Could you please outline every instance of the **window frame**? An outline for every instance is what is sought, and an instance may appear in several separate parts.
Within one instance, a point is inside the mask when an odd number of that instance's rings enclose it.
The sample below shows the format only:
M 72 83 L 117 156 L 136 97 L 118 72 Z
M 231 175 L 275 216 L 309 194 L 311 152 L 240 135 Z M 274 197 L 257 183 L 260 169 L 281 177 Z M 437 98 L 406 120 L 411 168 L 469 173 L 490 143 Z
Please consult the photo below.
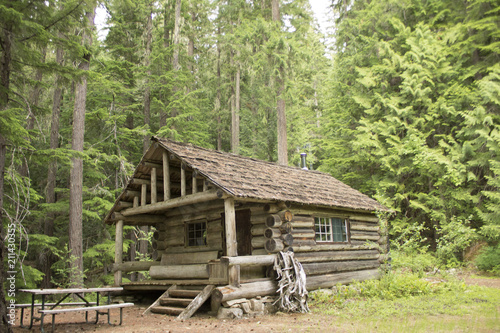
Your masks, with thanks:
M 314 222 L 315 240 L 316 244 L 351 244 L 350 225 L 350 221 L 348 217 L 342 216 L 335 216 L 327 215 L 329 216 L 323 215 L 325 216 L 314 216 Z M 335 220 L 339 220 L 344 223 L 345 233 L 345 240 L 341 241 L 335 241 L 334 238 L 335 232 L 335 228 L 333 222 Z M 326 235 L 330 240 L 318 240 L 318 232 L 317 227 L 318 221 L 323 223 L 327 221 L 330 223 L 325 225 L 327 230 L 323 232 L 320 231 L 319 235 Z
M 202 220 L 198 220 L 185 222 L 185 247 L 204 247 L 208 246 L 208 224 L 206 219 L 200 219 Z M 190 226 L 195 226 L 196 229 L 196 225 L 204 225 L 204 228 L 200 228 L 199 230 L 191 230 L 190 232 Z M 202 236 L 197 238 L 195 234 L 194 237 L 190 237 L 190 233 L 195 233 L 199 231 L 201 231 Z M 195 240 L 196 244 L 190 245 L 190 240 Z M 201 239 L 203 244 L 198 244 L 200 239 Z

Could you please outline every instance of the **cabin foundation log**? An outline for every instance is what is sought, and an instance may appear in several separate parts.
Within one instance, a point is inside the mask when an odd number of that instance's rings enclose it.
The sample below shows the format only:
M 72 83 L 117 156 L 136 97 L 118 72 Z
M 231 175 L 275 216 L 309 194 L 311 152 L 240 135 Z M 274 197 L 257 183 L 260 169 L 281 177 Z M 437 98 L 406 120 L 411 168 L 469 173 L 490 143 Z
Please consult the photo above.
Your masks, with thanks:
M 331 251 L 311 252 L 307 252 L 295 253 L 295 257 L 300 263 L 317 262 L 337 261 L 350 260 L 371 260 L 378 259 L 380 255 L 379 250 L 359 250 L 355 251 Z
M 215 288 L 212 295 L 216 302 L 220 303 L 240 298 L 247 298 L 247 299 L 259 296 L 275 295 L 277 288 L 277 282 L 270 279 L 261 281 L 241 284 L 241 287 L 235 287 L 231 285 Z

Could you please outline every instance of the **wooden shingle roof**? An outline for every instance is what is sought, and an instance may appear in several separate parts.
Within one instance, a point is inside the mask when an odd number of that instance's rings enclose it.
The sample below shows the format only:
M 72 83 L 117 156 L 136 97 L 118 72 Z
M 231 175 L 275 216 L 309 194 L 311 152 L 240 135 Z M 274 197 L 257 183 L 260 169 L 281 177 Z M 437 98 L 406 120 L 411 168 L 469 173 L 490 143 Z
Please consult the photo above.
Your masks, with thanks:
M 189 144 L 181 143 L 156 137 L 151 138 L 162 147 L 175 155 L 190 167 L 201 174 L 222 190 L 236 198 L 253 198 L 261 200 L 278 201 L 287 201 L 301 204 L 343 208 L 366 211 L 387 211 L 385 207 L 369 197 L 341 182 L 328 174 L 317 171 L 302 170 L 296 167 L 284 166 L 273 163 L 223 152 L 206 149 Z

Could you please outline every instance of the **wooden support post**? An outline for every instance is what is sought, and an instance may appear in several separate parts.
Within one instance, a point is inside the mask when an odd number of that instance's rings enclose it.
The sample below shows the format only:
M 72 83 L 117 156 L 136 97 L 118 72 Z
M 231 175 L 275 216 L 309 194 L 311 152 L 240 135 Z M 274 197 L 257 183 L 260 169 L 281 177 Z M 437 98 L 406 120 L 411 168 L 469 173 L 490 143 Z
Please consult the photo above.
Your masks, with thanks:
M 203 191 L 208 191 L 208 182 L 205 178 L 203 181 Z
M 115 264 L 121 264 L 123 260 L 123 222 L 124 221 L 120 220 L 116 222 L 115 248 Z M 122 272 L 121 270 L 117 270 L 114 274 L 114 282 L 116 286 L 120 286 L 122 281 Z
M 187 196 L 186 195 L 186 177 L 185 166 L 183 163 L 181 166 L 181 197 Z
M 156 203 L 157 201 L 157 170 L 156 168 L 152 168 L 151 171 L 151 203 Z
M 163 174 L 164 194 L 164 200 L 166 201 L 170 199 L 170 172 L 168 155 L 167 151 L 163 151 Z
M 142 184 L 141 187 L 141 200 L 140 204 L 141 206 L 145 206 L 147 203 L 146 199 L 147 197 L 147 186 L 146 184 Z
M 226 256 L 231 257 L 236 257 L 237 255 L 236 221 L 235 214 L 234 198 L 227 198 L 224 200 L 225 216 L 225 221 L 226 243 Z M 240 270 L 238 265 L 228 267 L 228 272 L 229 284 L 235 286 L 239 286 L 240 282 Z
M 197 193 L 197 177 L 196 172 L 193 172 L 192 179 L 192 192 L 193 194 Z

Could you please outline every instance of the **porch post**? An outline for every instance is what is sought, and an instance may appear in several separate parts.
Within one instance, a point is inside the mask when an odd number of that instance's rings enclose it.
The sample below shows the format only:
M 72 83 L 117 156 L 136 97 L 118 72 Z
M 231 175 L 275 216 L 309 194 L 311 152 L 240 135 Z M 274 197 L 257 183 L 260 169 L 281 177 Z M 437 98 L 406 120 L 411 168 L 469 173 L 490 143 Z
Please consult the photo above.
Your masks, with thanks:
M 234 198 L 226 198 L 224 202 L 225 212 L 225 226 L 226 248 L 226 255 L 229 257 L 237 257 L 237 249 L 236 226 L 235 215 Z M 228 272 L 229 284 L 235 286 L 239 286 L 240 282 L 240 267 L 237 265 L 228 267 Z
M 116 222 L 115 249 L 115 265 L 118 265 L 122 263 L 123 255 L 123 220 L 120 220 Z M 120 286 L 122 281 L 122 271 L 120 270 L 116 270 L 114 276 L 114 282 L 116 286 Z

